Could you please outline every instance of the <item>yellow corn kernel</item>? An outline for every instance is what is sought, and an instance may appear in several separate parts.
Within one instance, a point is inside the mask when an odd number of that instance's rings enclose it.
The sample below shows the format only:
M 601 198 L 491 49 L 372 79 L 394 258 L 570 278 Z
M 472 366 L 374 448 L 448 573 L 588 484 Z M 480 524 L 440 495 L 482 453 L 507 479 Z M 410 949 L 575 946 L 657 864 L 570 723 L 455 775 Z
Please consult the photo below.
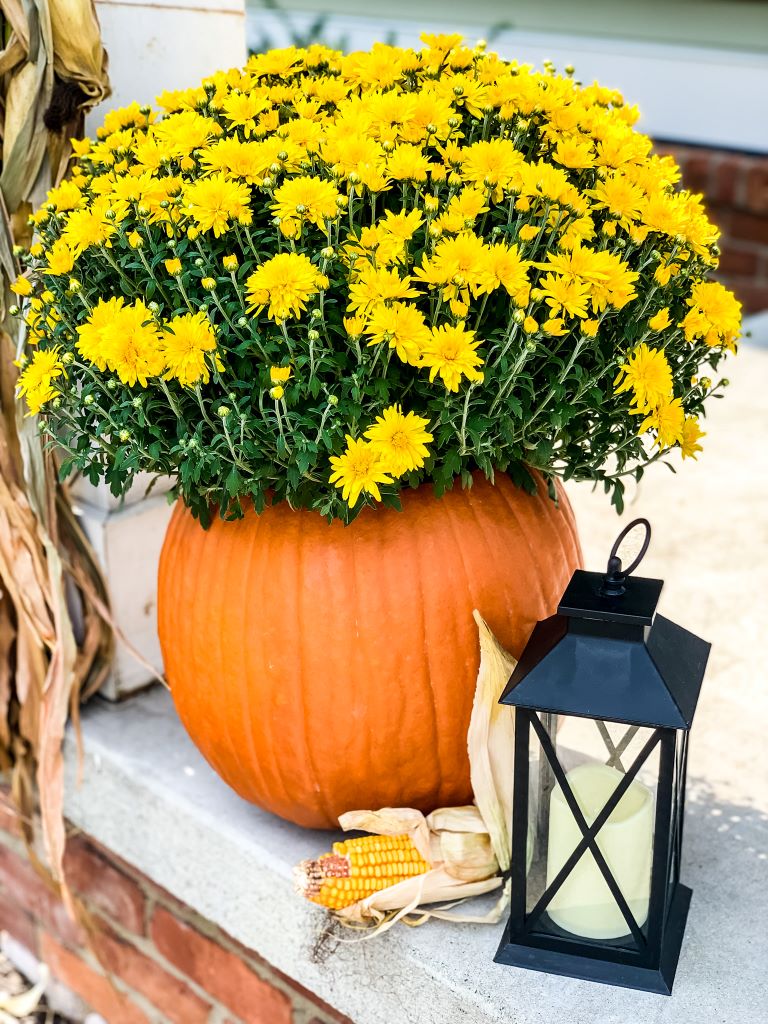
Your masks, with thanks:
M 430 866 L 422 857 L 407 834 L 390 836 L 369 835 L 333 843 L 332 851 L 314 860 L 306 860 L 299 865 L 296 875 L 298 888 L 309 900 L 331 909 L 340 909 L 383 889 L 429 870 Z

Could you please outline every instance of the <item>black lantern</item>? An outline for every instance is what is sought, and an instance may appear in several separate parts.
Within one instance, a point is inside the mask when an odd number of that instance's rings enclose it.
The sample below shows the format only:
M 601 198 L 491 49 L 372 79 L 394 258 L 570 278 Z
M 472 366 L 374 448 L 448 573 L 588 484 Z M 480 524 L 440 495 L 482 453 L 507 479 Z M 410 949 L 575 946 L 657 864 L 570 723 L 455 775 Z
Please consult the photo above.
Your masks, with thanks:
M 663 581 L 629 576 L 647 551 L 651 525 L 638 519 L 623 531 L 612 548 L 607 574 L 575 571 L 555 615 L 538 623 L 499 702 L 516 708 L 510 919 L 495 959 L 499 963 L 670 995 L 679 956 L 692 890 L 679 883 L 688 738 L 711 645 L 655 612 Z M 637 560 L 624 572 L 616 551 L 627 533 L 637 524 L 646 527 L 646 538 Z

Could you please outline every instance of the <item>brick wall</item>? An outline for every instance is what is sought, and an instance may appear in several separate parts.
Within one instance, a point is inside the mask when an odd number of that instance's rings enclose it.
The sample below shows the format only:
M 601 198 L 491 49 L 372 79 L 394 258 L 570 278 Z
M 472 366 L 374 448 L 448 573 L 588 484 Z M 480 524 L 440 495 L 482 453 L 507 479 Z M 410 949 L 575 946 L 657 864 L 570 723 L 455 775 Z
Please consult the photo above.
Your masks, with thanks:
M 729 151 L 664 143 L 656 146 L 659 151 L 672 154 L 680 165 L 685 186 L 696 193 L 703 193 L 712 219 L 721 230 L 720 246 L 722 255 L 718 277 L 734 290 L 747 312 L 757 312 L 768 308 L 768 156 L 751 155 Z
M 49 966 L 53 976 L 111 1024 L 353 1024 L 300 986 L 89 839 L 80 835 L 69 841 L 66 868 L 72 887 L 82 900 L 95 927 L 89 943 L 82 928 L 76 925 L 26 860 L 14 814 L 5 794 L 0 791 L 0 927 Z

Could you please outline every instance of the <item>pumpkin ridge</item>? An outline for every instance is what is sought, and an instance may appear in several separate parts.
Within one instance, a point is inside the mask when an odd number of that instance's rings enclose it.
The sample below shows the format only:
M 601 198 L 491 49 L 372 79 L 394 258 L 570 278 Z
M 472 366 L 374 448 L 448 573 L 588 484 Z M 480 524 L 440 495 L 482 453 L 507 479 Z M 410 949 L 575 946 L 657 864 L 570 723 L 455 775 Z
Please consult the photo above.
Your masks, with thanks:
M 218 628 L 213 629 L 217 654 L 215 664 L 220 667 L 225 665 L 229 659 L 225 659 L 224 652 L 230 648 L 225 637 L 231 622 L 232 604 L 227 593 L 232 577 L 233 554 L 237 547 L 236 538 L 229 540 L 226 535 L 227 522 L 217 521 L 217 530 L 204 541 L 215 541 L 214 554 L 209 563 L 216 568 L 213 581 L 208 580 L 208 587 L 196 587 L 196 604 L 204 603 L 210 614 L 210 606 L 219 606 L 220 611 L 212 617 Z M 215 709 L 214 714 L 227 741 L 227 749 L 242 777 L 247 778 L 248 774 L 243 770 L 246 763 L 243 758 L 240 743 L 232 738 L 237 736 L 231 727 L 231 716 L 227 714 L 221 715 L 218 701 L 210 696 L 218 691 L 221 686 L 221 679 L 215 687 L 214 680 L 208 678 L 206 700 L 208 713 Z M 199 545 L 197 549 L 199 562 L 204 545 Z M 229 672 L 230 678 L 234 669 L 231 665 Z M 231 686 L 231 677 L 227 682 L 227 687 Z
M 435 801 L 438 807 L 444 779 L 438 726 L 439 718 L 437 706 L 437 697 L 433 683 L 435 669 L 433 655 L 435 649 L 432 640 L 432 631 L 427 613 L 428 609 L 425 599 L 424 574 L 422 570 L 424 554 L 418 529 L 414 530 L 411 544 L 415 549 L 418 571 L 414 575 L 419 597 L 418 605 L 422 624 L 424 657 L 422 661 L 421 684 L 420 688 L 426 695 L 431 714 L 431 741 L 428 746 L 437 775 L 431 777 L 440 780 L 436 792 L 433 786 L 429 795 L 425 795 L 424 800 Z M 442 631 L 439 626 L 437 638 L 438 643 L 442 643 Z M 426 741 L 421 748 L 427 748 Z M 415 513 L 418 517 L 420 509 Z
M 475 575 L 469 571 L 465 551 L 465 536 L 457 527 L 455 513 L 452 500 L 446 500 L 443 505 L 445 515 L 459 555 L 465 580 L 465 591 L 469 596 L 473 608 L 478 605 L 475 587 Z M 453 488 L 460 488 L 459 493 L 449 497 L 458 499 L 461 503 L 461 513 L 473 504 L 467 501 L 465 492 L 469 489 L 461 487 L 456 481 Z M 452 794 L 446 794 L 441 792 L 440 803 L 447 799 L 451 799 Z M 471 633 L 474 633 L 474 624 L 470 610 L 467 618 L 472 625 Z M 457 623 L 464 634 L 467 629 L 465 624 Z M 476 522 L 479 522 L 474 506 L 472 510 Z M 465 667 L 469 669 L 471 674 L 471 667 L 465 663 Z
M 268 585 L 262 590 L 266 597 L 272 592 L 279 596 L 277 601 L 268 601 L 270 633 L 274 630 L 273 616 L 279 616 L 279 635 L 284 638 L 274 655 L 279 667 L 277 671 L 271 666 L 275 663 L 268 649 L 269 643 L 276 643 L 272 634 L 265 646 L 264 631 L 261 632 L 262 663 L 270 668 L 266 676 L 272 684 L 269 688 L 269 697 L 264 709 L 266 720 L 279 722 L 279 729 L 266 729 L 271 768 L 270 776 L 276 780 L 283 796 L 277 802 L 282 806 L 296 806 L 297 799 L 291 791 L 292 785 L 282 765 L 289 766 L 298 749 L 302 749 L 302 758 L 307 757 L 307 750 L 298 746 L 296 740 L 296 715 L 290 714 L 286 722 L 279 700 L 281 693 L 284 698 L 287 682 L 291 683 L 289 703 L 292 709 L 296 709 L 295 695 L 298 689 L 293 678 L 298 645 L 294 642 L 292 633 L 297 627 L 300 598 L 293 585 L 295 577 L 292 571 L 296 554 L 302 514 L 284 515 L 283 507 L 277 507 L 277 516 L 269 520 L 264 562 Z M 299 800 L 306 800 L 306 793 L 299 793 Z
M 314 733 L 310 727 L 311 721 L 306 699 L 304 682 L 306 673 L 305 669 L 304 646 L 299 643 L 294 643 L 298 673 L 298 690 L 301 712 L 298 718 L 301 723 L 302 748 L 305 752 L 305 763 L 309 770 L 313 785 L 313 799 L 325 817 L 335 824 L 338 814 L 335 814 L 326 797 L 313 748 Z M 297 539 L 292 547 L 296 557 L 296 616 L 292 621 L 299 622 L 312 621 L 304 615 L 304 603 L 308 597 L 313 604 L 320 597 L 306 586 L 305 558 L 308 527 L 311 541 L 312 525 L 307 518 L 311 513 L 303 512 L 297 516 Z
M 264 576 L 263 565 L 254 570 L 254 558 L 256 550 L 262 539 L 262 522 L 258 517 L 249 531 L 247 559 L 243 561 L 242 584 L 242 597 L 240 605 L 240 633 L 243 640 L 248 636 L 249 644 L 259 631 L 250 628 L 255 603 L 250 596 L 254 593 L 259 594 L 261 590 L 260 583 Z M 255 769 L 259 780 L 255 786 L 261 794 L 267 794 L 268 788 L 264 768 L 258 755 L 255 737 L 255 723 L 250 682 L 251 675 L 248 664 L 247 645 L 243 642 L 238 652 L 238 661 L 239 690 L 245 709 L 246 733 L 251 762 Z M 255 514 L 254 510 L 248 509 L 246 515 Z

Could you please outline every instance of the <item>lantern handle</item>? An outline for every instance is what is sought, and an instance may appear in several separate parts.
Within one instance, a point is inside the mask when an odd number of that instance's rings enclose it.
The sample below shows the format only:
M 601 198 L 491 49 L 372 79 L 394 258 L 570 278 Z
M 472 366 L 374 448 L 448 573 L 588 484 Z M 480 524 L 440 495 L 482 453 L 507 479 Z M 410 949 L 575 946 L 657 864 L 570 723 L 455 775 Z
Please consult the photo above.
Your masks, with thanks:
M 626 589 L 625 585 L 626 579 L 638 566 L 647 552 L 651 538 L 651 526 L 648 520 L 641 517 L 632 521 L 621 531 L 613 545 L 609 556 L 606 573 L 600 591 L 603 596 L 613 597 L 622 595 Z M 618 556 L 618 551 L 626 536 L 638 526 L 643 526 L 645 530 L 645 537 L 639 553 L 630 566 L 624 569 L 621 560 Z

